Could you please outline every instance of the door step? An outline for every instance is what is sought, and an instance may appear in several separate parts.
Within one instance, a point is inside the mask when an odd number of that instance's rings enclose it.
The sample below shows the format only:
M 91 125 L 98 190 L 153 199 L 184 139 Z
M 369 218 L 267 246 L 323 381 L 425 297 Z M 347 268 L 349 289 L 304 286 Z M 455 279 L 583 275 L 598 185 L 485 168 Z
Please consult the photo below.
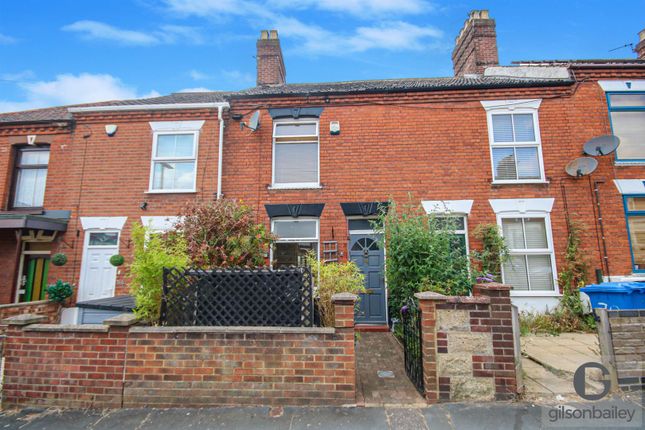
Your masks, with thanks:
M 358 324 L 354 326 L 355 331 L 364 332 L 388 332 L 390 327 L 386 324 L 381 325 L 365 324 Z

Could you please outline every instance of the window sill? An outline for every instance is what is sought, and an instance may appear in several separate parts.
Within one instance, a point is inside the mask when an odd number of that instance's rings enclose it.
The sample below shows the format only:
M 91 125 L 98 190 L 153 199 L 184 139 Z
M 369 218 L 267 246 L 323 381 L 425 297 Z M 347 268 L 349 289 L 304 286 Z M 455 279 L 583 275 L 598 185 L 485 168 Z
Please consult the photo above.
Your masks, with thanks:
M 632 161 L 624 160 L 623 161 L 615 160 L 614 163 L 615 166 L 623 167 L 634 166 L 645 166 L 645 160 L 636 160 Z
M 316 184 L 309 185 L 305 184 L 275 184 L 267 187 L 268 190 L 295 190 L 318 189 L 322 189 L 323 186 Z
M 546 180 L 530 180 L 528 181 L 493 181 L 492 180 L 491 185 L 495 186 L 504 185 L 545 185 L 550 184 L 550 181 Z
M 510 290 L 510 297 L 520 297 L 524 298 L 537 297 L 560 297 L 563 295 L 558 292 L 552 291 L 522 291 Z
M 149 190 L 143 193 L 146 194 L 193 194 L 198 192 L 195 190 Z

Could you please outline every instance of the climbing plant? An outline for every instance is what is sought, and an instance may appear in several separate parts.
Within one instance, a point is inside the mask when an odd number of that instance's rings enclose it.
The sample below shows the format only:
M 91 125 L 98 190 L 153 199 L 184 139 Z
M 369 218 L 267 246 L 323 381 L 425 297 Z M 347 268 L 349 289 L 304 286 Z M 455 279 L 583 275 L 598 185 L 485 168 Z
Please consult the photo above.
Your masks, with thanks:
M 479 224 L 474 231 L 474 237 L 483 243 L 481 250 L 475 250 L 471 252 L 471 258 L 475 264 L 474 271 L 478 277 L 485 278 L 487 282 L 493 281 L 497 282 L 501 282 L 501 265 L 508 260 L 509 256 L 508 248 L 500 232 L 500 227 L 496 224 Z

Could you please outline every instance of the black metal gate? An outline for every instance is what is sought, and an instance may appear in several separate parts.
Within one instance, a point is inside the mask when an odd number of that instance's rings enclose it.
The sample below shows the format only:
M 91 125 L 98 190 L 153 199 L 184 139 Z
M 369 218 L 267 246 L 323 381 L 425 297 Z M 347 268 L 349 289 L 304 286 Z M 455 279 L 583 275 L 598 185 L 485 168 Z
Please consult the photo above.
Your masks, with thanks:
M 404 356 L 406 373 L 419 392 L 424 396 L 423 360 L 422 351 L 421 322 L 420 311 L 415 300 L 411 299 L 401 310 L 401 318 L 403 331 Z

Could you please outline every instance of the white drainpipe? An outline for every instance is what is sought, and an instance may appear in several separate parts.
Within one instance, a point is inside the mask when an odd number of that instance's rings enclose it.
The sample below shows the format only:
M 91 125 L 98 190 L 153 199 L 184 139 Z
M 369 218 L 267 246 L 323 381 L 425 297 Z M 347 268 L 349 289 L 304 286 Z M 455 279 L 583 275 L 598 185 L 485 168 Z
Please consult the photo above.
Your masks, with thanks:
M 218 155 L 218 162 L 217 185 L 217 199 L 220 199 L 222 195 L 222 178 L 223 156 L 224 130 L 225 127 L 223 117 L 223 110 L 224 106 L 219 105 L 218 108 L 219 132 Z

